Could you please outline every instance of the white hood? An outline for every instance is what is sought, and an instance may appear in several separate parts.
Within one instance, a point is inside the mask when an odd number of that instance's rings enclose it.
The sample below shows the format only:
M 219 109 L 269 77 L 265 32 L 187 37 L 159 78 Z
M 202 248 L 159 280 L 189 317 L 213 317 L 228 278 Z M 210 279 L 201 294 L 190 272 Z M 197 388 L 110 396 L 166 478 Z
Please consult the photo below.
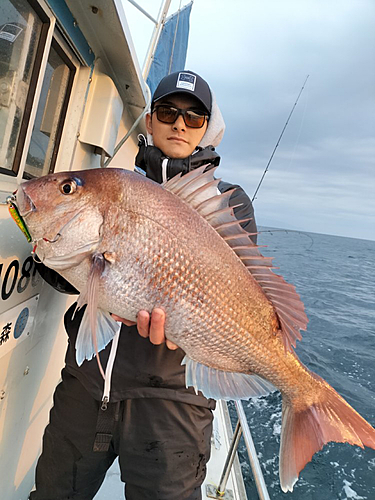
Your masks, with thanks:
M 213 92 L 211 90 L 212 98 L 212 105 L 211 114 L 207 129 L 204 136 L 199 144 L 200 147 L 204 148 L 211 145 L 212 146 L 217 147 L 221 141 L 223 137 L 225 129 L 225 123 L 223 117 L 219 108 L 216 101 L 216 98 Z

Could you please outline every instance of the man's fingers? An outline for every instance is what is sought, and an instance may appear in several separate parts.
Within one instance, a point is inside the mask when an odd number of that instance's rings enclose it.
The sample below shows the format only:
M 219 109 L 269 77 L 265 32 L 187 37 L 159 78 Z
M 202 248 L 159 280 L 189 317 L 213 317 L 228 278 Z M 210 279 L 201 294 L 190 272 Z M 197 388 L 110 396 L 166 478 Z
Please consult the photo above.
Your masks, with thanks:
M 167 339 L 166 340 L 166 345 L 170 350 L 174 350 L 178 349 L 178 346 L 171 341 Z
M 138 312 L 137 319 L 137 325 L 138 331 L 141 336 L 145 338 L 149 337 L 150 342 L 155 345 L 159 345 L 165 342 L 167 346 L 170 350 L 175 350 L 179 347 L 171 341 L 166 339 L 164 330 L 165 324 L 165 313 L 163 309 L 159 308 L 155 308 L 150 315 L 146 310 L 142 310 Z
M 116 321 L 124 323 L 127 326 L 132 326 L 136 324 L 135 322 L 128 320 L 124 318 L 118 316 L 114 314 L 111 314 L 112 318 Z
M 137 324 L 137 328 L 140 335 L 145 338 L 149 337 L 150 341 L 155 345 L 159 345 L 166 341 L 167 347 L 171 350 L 175 350 L 179 347 L 171 341 L 165 338 L 164 328 L 165 324 L 165 313 L 163 309 L 159 308 L 155 308 L 152 312 L 151 316 L 145 309 L 138 312 L 137 319 L 137 323 L 118 316 L 111 313 L 114 320 L 124 323 L 127 326 L 132 326 Z
M 154 345 L 159 345 L 166 341 L 164 332 L 165 318 L 165 313 L 163 309 L 159 308 L 155 308 L 152 312 L 149 332 L 149 336 L 150 340 Z
M 146 338 L 150 335 L 149 334 L 150 314 L 146 311 L 144 310 L 140 310 L 137 316 L 137 328 L 139 333 L 142 337 Z

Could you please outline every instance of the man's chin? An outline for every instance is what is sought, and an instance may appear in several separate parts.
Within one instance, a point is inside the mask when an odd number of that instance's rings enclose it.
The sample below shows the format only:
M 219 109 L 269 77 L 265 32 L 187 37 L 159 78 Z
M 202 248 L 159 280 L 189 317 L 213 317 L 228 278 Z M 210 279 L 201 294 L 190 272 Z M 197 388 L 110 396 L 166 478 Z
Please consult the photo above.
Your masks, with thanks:
M 191 155 L 193 151 L 190 147 L 185 144 L 177 144 L 173 145 L 170 145 L 170 147 L 166 148 L 166 151 L 163 151 L 165 155 L 169 157 L 169 158 L 178 159 L 182 159 L 187 157 Z

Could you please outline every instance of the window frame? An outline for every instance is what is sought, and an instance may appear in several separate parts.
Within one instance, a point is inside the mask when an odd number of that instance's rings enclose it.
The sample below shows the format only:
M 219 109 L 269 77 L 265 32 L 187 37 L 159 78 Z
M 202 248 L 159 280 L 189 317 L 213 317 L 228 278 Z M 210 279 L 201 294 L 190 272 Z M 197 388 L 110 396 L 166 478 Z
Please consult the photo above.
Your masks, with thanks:
M 58 128 L 56 134 L 54 147 L 49 170 L 49 174 L 53 172 L 55 168 L 63 131 L 69 103 L 71 99 L 74 80 L 79 66 L 78 61 L 74 64 L 73 54 L 68 54 L 68 48 L 63 40 L 59 41 L 60 37 L 56 31 L 51 45 L 56 51 L 70 70 L 66 91 L 62 107 L 60 113 Z M 71 55 L 71 57 L 67 56 Z
M 60 115 L 58 128 L 56 134 L 54 147 L 49 171 L 53 172 L 55 168 L 67 113 L 72 94 L 74 80 L 80 66 L 80 63 L 72 47 L 67 43 L 66 38 L 59 30 L 56 18 L 44 0 L 26 0 L 43 23 L 38 44 L 23 115 L 11 170 L 0 167 L 0 188 L 21 183 L 26 178 L 31 178 L 30 174 L 24 175 L 27 155 L 29 150 L 31 137 L 38 107 L 49 55 L 52 46 L 67 65 L 70 71 L 66 93 Z
M 73 59 L 73 54 L 69 54 L 69 47 L 66 45 L 58 31 L 57 27 L 55 27 L 48 53 L 47 62 L 52 47 L 69 69 L 69 76 L 67 84 L 66 91 L 59 118 L 55 137 L 55 141 L 48 173 L 53 173 L 56 165 L 57 157 L 62 136 L 65 120 L 72 91 L 74 79 L 77 72 L 78 62 Z M 25 171 L 27 154 L 29 150 L 30 143 L 27 149 L 25 160 L 22 166 L 22 179 L 26 180 L 34 178 L 36 177 Z M 40 100 L 40 96 L 39 94 L 38 102 L 36 106 L 38 108 Z M 42 82 L 43 82 L 45 73 L 44 71 Z M 32 130 L 31 132 L 30 138 L 31 140 Z
M 32 107 L 33 105 L 42 62 L 46 46 L 48 35 L 54 22 L 52 14 L 48 15 L 46 11 L 42 9 L 41 4 L 34 0 L 27 0 L 27 2 L 39 17 L 42 23 L 41 31 L 38 43 L 28 91 L 27 95 L 19 132 L 12 164 L 12 169 L 6 169 L 0 166 L 0 174 L 3 174 L 8 177 L 17 177 L 19 173 L 22 152 L 31 116 Z

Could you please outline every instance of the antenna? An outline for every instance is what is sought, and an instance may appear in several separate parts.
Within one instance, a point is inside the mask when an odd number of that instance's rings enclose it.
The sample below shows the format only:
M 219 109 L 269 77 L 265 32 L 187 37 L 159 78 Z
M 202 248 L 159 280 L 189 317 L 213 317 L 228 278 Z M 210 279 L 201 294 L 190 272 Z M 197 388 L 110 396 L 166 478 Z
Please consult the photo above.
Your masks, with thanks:
M 292 115 L 300 97 L 303 91 L 307 81 L 309 77 L 309 75 L 308 74 L 301 89 L 296 100 L 288 117 L 280 135 L 272 153 L 265 169 L 251 201 L 253 202 L 255 199 L 260 187 L 267 172 L 274 155 L 283 135 L 286 128 Z

